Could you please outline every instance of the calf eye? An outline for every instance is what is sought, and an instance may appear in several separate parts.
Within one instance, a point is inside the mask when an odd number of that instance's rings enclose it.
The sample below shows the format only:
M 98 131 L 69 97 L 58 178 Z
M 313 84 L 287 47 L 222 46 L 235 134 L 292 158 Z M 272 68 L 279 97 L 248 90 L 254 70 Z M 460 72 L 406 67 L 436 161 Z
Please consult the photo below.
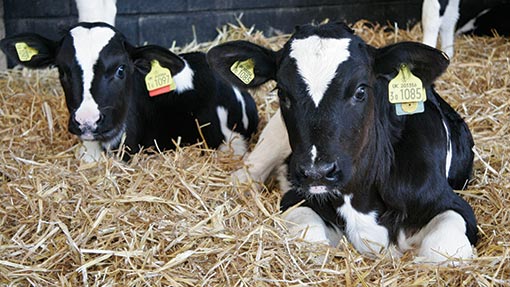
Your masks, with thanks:
M 366 87 L 364 86 L 359 86 L 356 90 L 355 94 L 354 95 L 355 100 L 360 102 L 365 100 L 366 96 L 367 96 Z
M 125 65 L 119 65 L 117 69 L 115 75 L 118 78 L 123 79 L 125 75 Z

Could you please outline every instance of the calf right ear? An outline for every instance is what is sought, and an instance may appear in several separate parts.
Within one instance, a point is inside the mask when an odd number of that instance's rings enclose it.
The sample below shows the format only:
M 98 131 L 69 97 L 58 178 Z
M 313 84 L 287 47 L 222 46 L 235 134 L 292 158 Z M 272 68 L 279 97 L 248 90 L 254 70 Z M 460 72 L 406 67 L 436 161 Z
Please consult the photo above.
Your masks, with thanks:
M 277 66 L 276 63 L 277 53 L 268 49 L 246 41 L 232 41 L 214 47 L 209 50 L 207 54 L 207 58 L 209 65 L 227 81 L 239 87 L 248 88 L 257 87 L 271 79 L 275 79 Z
M 25 33 L 5 38 L 0 41 L 0 47 L 2 50 L 14 63 L 22 65 L 29 68 L 44 68 L 55 64 L 55 58 L 58 42 L 54 41 L 33 33 Z

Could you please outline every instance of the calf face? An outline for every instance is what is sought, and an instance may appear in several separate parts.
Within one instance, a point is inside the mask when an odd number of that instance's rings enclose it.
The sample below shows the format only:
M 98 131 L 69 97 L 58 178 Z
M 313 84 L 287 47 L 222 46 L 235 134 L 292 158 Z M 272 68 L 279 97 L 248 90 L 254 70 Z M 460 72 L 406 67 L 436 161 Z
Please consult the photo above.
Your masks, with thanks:
M 126 41 L 123 35 L 110 25 L 103 23 L 79 23 L 68 30 L 60 41 L 53 41 L 36 34 L 22 34 L 3 39 L 0 44 L 2 49 L 14 62 L 30 68 L 41 68 L 49 66 L 57 66 L 59 73 L 60 79 L 66 98 L 66 102 L 69 113 L 69 131 L 85 141 L 99 141 L 103 147 L 116 146 L 124 132 L 129 105 L 132 100 L 135 82 L 140 81 L 140 77 L 136 78 L 135 73 L 143 75 L 149 73 L 151 60 L 158 60 L 162 66 L 169 69 L 172 75 L 177 75 L 185 68 L 185 64 L 181 58 L 162 47 L 154 46 L 134 47 Z M 22 56 L 16 46 L 21 43 L 36 53 L 28 58 Z M 181 82 L 185 85 L 176 89 L 184 90 L 193 86 L 191 80 Z
M 292 150 L 289 166 L 290 182 L 304 193 L 309 195 L 326 193 L 337 194 L 350 182 L 354 174 L 358 176 L 368 176 L 359 172 L 367 163 L 383 159 L 375 158 L 381 156 L 372 144 L 376 138 L 376 127 L 382 120 L 374 118 L 376 111 L 381 108 L 379 104 L 381 96 L 375 96 L 382 87 L 377 86 L 377 77 L 392 79 L 396 75 L 402 63 L 410 66 L 414 74 L 420 77 L 425 85 L 429 85 L 447 67 L 448 59 L 436 50 L 418 43 L 400 43 L 380 49 L 376 49 L 366 44 L 345 25 L 340 23 L 319 26 L 306 26 L 298 28 L 292 37 L 281 50 L 275 53 L 245 42 L 231 42 L 210 50 L 209 57 L 212 66 L 217 68 L 229 80 L 239 85 L 250 86 L 240 81 L 226 69 L 232 63 L 239 60 L 253 59 L 255 63 L 256 76 L 253 85 L 268 79 L 276 79 L 283 117 L 287 129 Z

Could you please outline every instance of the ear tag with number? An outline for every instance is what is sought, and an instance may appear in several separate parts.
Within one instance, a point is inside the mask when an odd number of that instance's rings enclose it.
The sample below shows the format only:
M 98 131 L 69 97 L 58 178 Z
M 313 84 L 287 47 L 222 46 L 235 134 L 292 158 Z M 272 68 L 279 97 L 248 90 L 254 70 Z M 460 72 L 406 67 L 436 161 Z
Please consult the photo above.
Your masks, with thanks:
M 151 69 L 145 77 L 146 87 L 149 92 L 149 96 L 154 97 L 162 94 L 167 93 L 176 89 L 176 85 L 172 77 L 171 73 L 169 69 L 161 66 L 158 60 L 151 60 Z
M 255 78 L 254 69 L 255 64 L 254 63 L 253 58 L 252 60 L 251 58 L 244 61 L 237 61 L 232 65 L 230 69 L 232 73 L 238 77 L 243 83 L 248 84 Z
M 407 65 L 402 64 L 396 77 L 389 82 L 388 91 L 389 101 L 395 105 L 397 115 L 409 115 L 424 112 L 424 106 L 423 102 L 427 101 L 426 92 L 420 79 L 414 75 L 412 73 Z
M 34 48 L 29 46 L 27 43 L 23 42 L 19 42 L 15 44 L 16 52 L 17 50 L 18 57 L 21 62 L 26 62 L 31 60 L 33 56 L 37 55 L 38 54 L 38 50 Z

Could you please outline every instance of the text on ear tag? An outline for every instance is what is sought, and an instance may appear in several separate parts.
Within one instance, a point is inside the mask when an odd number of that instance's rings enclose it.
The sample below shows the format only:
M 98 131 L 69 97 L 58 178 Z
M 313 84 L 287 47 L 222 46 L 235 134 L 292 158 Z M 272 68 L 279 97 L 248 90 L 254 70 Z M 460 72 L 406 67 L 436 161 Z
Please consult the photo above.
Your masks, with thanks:
M 404 64 L 400 67 L 399 72 L 396 77 L 389 82 L 388 89 L 389 101 L 394 104 L 398 103 L 415 102 L 422 102 L 426 101 L 426 94 L 422 82 L 419 78 L 412 74 L 408 66 Z
M 414 75 L 412 73 L 406 64 L 402 64 L 396 77 L 391 80 L 388 85 L 388 92 L 389 102 L 395 104 L 396 114 L 399 115 L 409 115 L 424 112 L 424 103 L 427 99 L 426 95 L 426 91 L 420 79 Z
M 252 60 L 251 58 L 244 61 L 237 61 L 232 65 L 230 69 L 232 73 L 238 77 L 243 83 L 248 84 L 255 78 L 254 69 L 255 64 L 254 63 L 253 58 Z
M 26 62 L 31 60 L 33 56 L 38 54 L 38 50 L 30 46 L 24 42 L 19 42 L 15 44 L 16 52 L 17 50 L 18 57 L 21 62 Z
M 176 85 L 172 77 L 171 73 L 169 69 L 161 66 L 158 60 L 151 60 L 151 68 L 149 72 L 145 77 L 145 81 L 147 89 L 149 92 L 149 96 L 154 97 L 162 94 L 167 93 L 176 89 Z

